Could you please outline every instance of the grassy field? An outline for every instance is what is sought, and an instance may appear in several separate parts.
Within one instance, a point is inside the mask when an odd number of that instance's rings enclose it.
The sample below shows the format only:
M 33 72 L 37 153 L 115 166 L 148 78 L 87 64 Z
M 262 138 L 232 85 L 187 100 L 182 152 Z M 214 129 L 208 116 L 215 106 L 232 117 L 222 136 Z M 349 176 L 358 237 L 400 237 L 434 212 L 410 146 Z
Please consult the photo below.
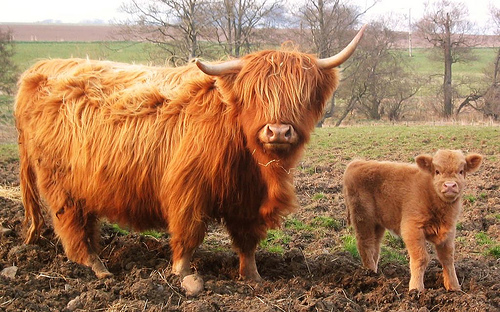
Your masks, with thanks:
M 153 47 L 152 44 L 132 42 L 17 42 L 15 47 L 16 53 L 13 59 L 22 72 L 38 60 L 46 58 L 69 58 L 73 57 L 110 60 L 122 62 L 139 63 L 149 63 L 149 49 Z
M 16 53 L 14 60 L 21 70 L 25 70 L 37 60 L 45 58 L 60 58 L 79 57 L 97 59 L 104 59 L 123 62 L 148 63 L 151 59 L 149 56 L 153 45 L 148 43 L 118 42 L 18 42 L 16 45 Z M 473 54 L 477 59 L 467 63 L 458 63 L 453 65 L 453 71 L 456 77 L 468 76 L 476 78 L 482 76 L 486 68 L 492 64 L 496 55 L 496 48 L 475 48 Z M 415 68 L 416 72 L 423 75 L 441 75 L 444 69 L 441 62 L 428 59 L 429 49 L 414 49 L 412 58 L 410 60 L 410 65 Z
M 480 151 L 493 161 L 500 157 L 500 128 L 496 126 L 470 126 L 448 125 L 442 126 L 422 125 L 416 126 L 394 125 L 384 125 L 372 126 L 360 126 L 329 128 L 317 128 L 313 134 L 309 145 L 301 163 L 300 170 L 313 170 L 317 167 L 336 166 L 345 166 L 348 161 L 358 157 L 370 159 L 380 159 L 393 160 L 391 155 L 407 154 L 407 161 L 412 162 L 415 156 L 422 152 L 431 153 L 440 148 L 445 149 L 461 149 L 465 151 Z M 17 148 L 13 142 L 0 144 L 0 162 L 15 155 Z

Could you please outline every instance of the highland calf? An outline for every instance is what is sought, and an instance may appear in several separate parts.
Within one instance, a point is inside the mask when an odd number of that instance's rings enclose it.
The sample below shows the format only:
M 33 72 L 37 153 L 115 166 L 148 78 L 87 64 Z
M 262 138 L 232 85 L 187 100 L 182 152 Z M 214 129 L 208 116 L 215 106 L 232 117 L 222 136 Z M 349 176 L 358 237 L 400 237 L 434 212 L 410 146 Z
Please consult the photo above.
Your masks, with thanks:
M 434 244 L 438 258 L 443 267 L 444 285 L 447 290 L 455 291 L 460 289 L 454 266 L 454 242 L 457 219 L 461 211 L 461 197 L 465 184 L 466 174 L 476 171 L 482 163 L 482 156 L 477 154 L 463 155 L 462 151 L 450 150 L 438 150 L 434 156 L 422 155 L 416 157 L 416 165 L 399 163 L 355 160 L 348 165 L 344 175 L 344 196 L 348 212 L 348 221 L 355 228 L 358 249 L 363 265 L 376 273 L 379 259 L 380 246 L 385 230 L 387 229 L 401 236 L 406 245 L 409 254 L 411 275 L 409 289 L 424 290 L 424 274 L 429 258 L 426 248 L 426 240 Z
M 300 157 L 317 122 L 321 118 L 325 104 L 338 85 L 339 75 L 336 68 L 352 55 L 363 33 L 364 27 L 348 46 L 336 55 L 325 59 L 294 51 L 260 51 L 236 60 L 213 64 L 198 61 L 179 68 L 152 67 L 79 59 L 41 61 L 25 72 L 20 81 L 15 110 L 16 125 L 19 132 L 20 180 L 26 217 L 29 226 L 26 243 L 35 242 L 39 236 L 43 221 L 41 209 L 46 206 L 69 259 L 91 267 L 99 278 L 111 275 L 97 255 L 99 235 L 97 224 L 101 218 L 142 231 L 151 228 L 169 231 L 173 262 L 173 272 L 197 285 L 188 289 L 202 290 L 201 278 L 193 278 L 190 263 L 194 251 L 204 238 L 208 221 L 215 220 L 224 222 L 239 256 L 241 277 L 251 280 L 260 280 L 255 261 L 255 252 L 259 241 L 266 237 L 267 230 L 280 224 L 282 218 L 297 206 L 291 171 Z

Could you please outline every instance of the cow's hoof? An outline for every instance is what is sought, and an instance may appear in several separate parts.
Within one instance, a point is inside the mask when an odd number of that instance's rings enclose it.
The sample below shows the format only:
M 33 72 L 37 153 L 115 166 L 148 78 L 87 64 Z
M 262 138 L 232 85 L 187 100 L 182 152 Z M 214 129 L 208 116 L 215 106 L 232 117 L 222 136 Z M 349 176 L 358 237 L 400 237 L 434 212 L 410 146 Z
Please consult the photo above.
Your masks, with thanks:
M 101 279 L 109 278 L 113 277 L 113 274 L 108 271 L 104 271 L 102 272 L 97 272 L 95 273 L 98 278 Z
M 191 274 L 184 277 L 181 282 L 181 286 L 185 291 L 186 296 L 197 296 L 204 288 L 204 283 L 202 278 L 197 274 Z

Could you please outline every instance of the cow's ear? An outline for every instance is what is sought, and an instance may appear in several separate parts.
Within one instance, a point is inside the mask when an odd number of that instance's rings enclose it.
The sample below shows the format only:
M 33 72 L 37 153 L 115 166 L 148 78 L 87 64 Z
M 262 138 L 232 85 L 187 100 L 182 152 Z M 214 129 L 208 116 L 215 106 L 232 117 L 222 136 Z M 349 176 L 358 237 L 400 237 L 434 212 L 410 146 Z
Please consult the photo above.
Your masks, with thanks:
M 432 161 L 433 159 L 431 155 L 418 155 L 415 160 L 419 168 L 424 171 L 428 171 L 428 172 L 432 173 Z
M 482 162 L 483 157 L 481 155 L 477 154 L 470 154 L 466 156 L 466 172 L 475 172 L 480 166 Z

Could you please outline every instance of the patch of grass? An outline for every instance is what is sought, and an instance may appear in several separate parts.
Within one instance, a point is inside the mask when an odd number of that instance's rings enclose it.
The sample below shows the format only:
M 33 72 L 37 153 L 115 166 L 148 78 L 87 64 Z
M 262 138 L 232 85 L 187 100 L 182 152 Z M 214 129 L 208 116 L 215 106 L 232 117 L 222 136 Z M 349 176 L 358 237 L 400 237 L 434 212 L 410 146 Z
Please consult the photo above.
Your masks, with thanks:
M 110 224 L 111 230 L 116 233 L 120 235 L 128 235 L 130 232 L 127 230 L 123 229 L 117 224 Z
M 468 201 L 470 203 L 474 203 L 477 199 L 478 198 L 473 195 L 465 195 L 464 198 L 464 200 Z
M 359 253 L 357 249 L 356 243 L 356 239 L 354 235 L 350 234 L 346 234 L 342 236 L 341 239 L 343 243 L 343 249 L 348 252 L 355 258 L 359 259 L 360 258 Z
M 496 259 L 500 259 L 500 245 L 496 244 L 498 245 L 496 245 L 492 247 L 487 249 L 486 252 L 487 255 L 495 257 Z
M 281 254 L 283 254 L 284 251 L 283 244 L 288 244 L 292 238 L 283 232 L 284 231 L 278 230 L 269 230 L 266 239 L 262 240 L 260 244 L 261 248 L 268 250 L 270 252 Z
M 17 143 L 0 143 L 0 163 L 6 162 L 8 163 L 19 160 L 18 146 Z
M 492 256 L 496 258 L 500 258 L 500 243 L 496 242 L 491 238 L 484 232 L 480 232 L 475 235 L 476 242 L 480 245 L 486 246 L 486 249 L 482 253 L 488 256 Z
M 408 261 L 404 253 L 388 246 L 382 246 L 381 251 L 380 263 L 395 263 L 407 265 Z
M 325 197 L 327 196 L 323 193 L 316 193 L 312 196 L 312 200 L 315 201 L 317 201 L 323 199 L 327 198 Z
M 392 234 L 388 231 L 386 231 L 384 237 L 384 244 L 392 248 L 397 249 L 405 249 L 405 245 L 404 242 L 401 237 Z
M 342 228 L 341 222 L 333 218 L 324 216 L 317 216 L 312 220 L 311 225 L 315 227 L 321 227 L 329 229 L 333 229 L 337 231 L 338 231 Z
M 494 244 L 493 240 L 484 232 L 480 232 L 475 235 L 476 240 L 479 245 L 485 245 Z
M 144 236 L 148 236 L 152 237 L 156 239 L 160 239 L 164 234 L 164 233 L 153 230 L 148 230 L 143 232 L 140 234 Z
M 287 228 L 299 231 L 305 230 L 308 231 L 312 231 L 313 228 L 309 225 L 297 219 L 293 218 L 289 219 L 288 218 L 285 222 L 285 228 Z

